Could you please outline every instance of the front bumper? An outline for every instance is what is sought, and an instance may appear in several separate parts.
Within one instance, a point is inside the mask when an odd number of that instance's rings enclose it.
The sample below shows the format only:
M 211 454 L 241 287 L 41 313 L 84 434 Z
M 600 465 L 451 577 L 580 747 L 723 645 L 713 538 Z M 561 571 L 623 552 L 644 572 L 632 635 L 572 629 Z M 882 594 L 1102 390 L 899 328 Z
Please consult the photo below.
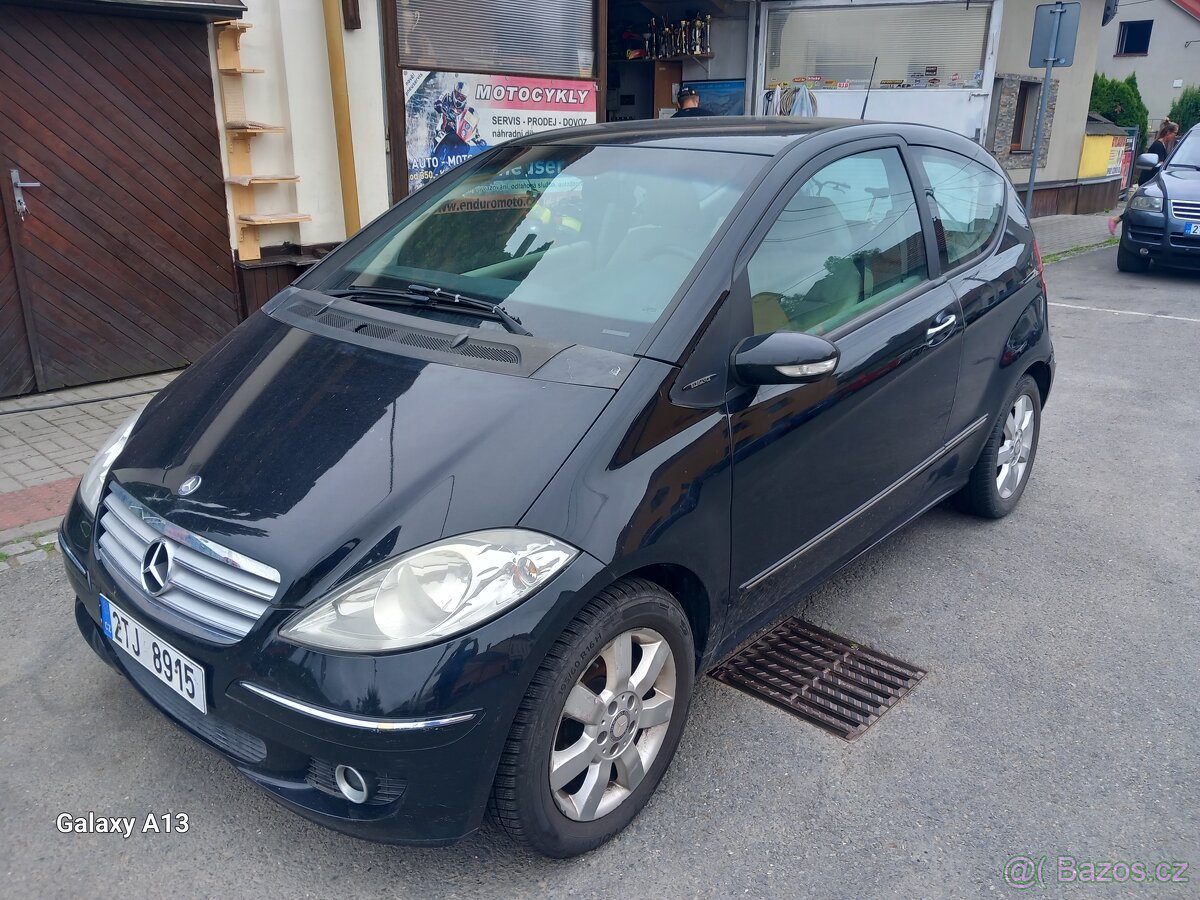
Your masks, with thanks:
M 210 746 L 283 805 L 312 820 L 342 832 L 377 841 L 434 845 L 451 843 L 479 827 L 501 750 L 526 687 L 555 637 L 596 591 L 602 565 L 583 553 L 547 587 L 502 616 L 454 640 L 432 647 L 371 657 L 321 653 L 282 642 L 273 635 L 295 610 L 269 611 L 247 638 L 231 646 L 219 646 L 176 631 L 154 617 L 98 563 L 86 538 L 90 523 L 76 502 L 60 531 L 66 570 L 77 597 L 75 612 L 80 631 L 97 654 L 132 683 L 151 704 L 189 734 Z M 100 593 L 109 598 L 206 669 L 208 714 L 189 706 L 105 638 L 99 608 Z M 333 766 L 346 764 L 371 775 L 377 788 L 368 804 L 353 804 L 338 793 L 333 781 Z M 363 727 L 382 720 L 385 728 Z
M 1185 268 L 1200 269 L 1200 235 L 1188 235 L 1184 233 L 1187 223 L 1166 214 L 1139 210 L 1127 210 L 1122 219 L 1121 245 L 1127 252 L 1146 257 L 1167 266 Z

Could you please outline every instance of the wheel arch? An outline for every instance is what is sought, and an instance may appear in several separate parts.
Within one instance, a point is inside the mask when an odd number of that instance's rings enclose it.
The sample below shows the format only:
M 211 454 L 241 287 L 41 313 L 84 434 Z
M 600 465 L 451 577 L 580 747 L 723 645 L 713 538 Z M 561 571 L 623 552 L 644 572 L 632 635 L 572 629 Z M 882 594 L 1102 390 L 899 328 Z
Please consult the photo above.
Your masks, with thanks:
M 619 579 L 636 578 L 651 582 L 672 595 L 682 607 L 692 631 L 695 655 L 694 663 L 698 672 L 709 643 L 712 619 L 711 598 L 700 577 L 687 567 L 673 563 L 656 563 L 622 573 Z
M 1040 404 L 1044 409 L 1052 386 L 1052 373 L 1049 365 L 1043 361 L 1036 361 L 1026 368 L 1023 374 L 1032 377 L 1038 386 L 1040 398 Z

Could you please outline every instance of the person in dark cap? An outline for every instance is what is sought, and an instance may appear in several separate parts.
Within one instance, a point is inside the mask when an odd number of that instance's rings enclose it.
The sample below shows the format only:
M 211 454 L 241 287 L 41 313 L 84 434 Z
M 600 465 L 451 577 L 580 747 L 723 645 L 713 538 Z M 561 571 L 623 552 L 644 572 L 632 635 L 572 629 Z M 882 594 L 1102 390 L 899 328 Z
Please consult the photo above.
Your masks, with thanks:
M 695 88 L 688 86 L 682 86 L 679 91 L 677 97 L 678 110 L 673 114 L 672 118 L 678 118 L 704 116 L 713 116 L 717 114 L 700 105 L 700 97 Z

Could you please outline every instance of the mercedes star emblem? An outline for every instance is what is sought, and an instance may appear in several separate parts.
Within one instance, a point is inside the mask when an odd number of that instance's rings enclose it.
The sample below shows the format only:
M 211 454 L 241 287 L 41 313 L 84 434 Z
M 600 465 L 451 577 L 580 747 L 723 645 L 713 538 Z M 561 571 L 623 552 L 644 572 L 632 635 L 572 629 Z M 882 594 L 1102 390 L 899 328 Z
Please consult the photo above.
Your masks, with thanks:
M 161 539 L 151 543 L 144 554 L 141 566 L 141 577 L 144 588 L 153 596 L 158 596 L 167 588 L 170 579 L 171 555 L 169 545 Z
M 199 475 L 193 475 L 186 479 L 180 486 L 178 492 L 179 496 L 187 496 L 195 492 L 199 487 L 202 480 Z

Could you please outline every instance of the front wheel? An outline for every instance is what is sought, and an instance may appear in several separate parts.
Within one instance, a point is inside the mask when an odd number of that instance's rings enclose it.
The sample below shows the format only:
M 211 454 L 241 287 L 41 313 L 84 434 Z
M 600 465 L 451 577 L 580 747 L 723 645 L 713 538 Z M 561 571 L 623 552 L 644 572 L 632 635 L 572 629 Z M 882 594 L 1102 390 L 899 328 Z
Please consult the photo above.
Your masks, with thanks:
M 500 760 L 492 796 L 493 815 L 511 837 L 548 856 L 562 858 L 590 851 L 623 829 L 647 802 L 670 763 L 682 735 L 694 680 L 694 650 L 690 626 L 677 601 L 662 589 L 641 579 L 618 581 L 595 598 L 564 631 L 537 672 L 520 707 Z
M 972 514 L 989 518 L 1000 518 L 1009 514 L 1016 506 L 1025 490 L 1035 457 L 1040 434 L 1041 394 L 1036 382 L 1030 375 L 1024 375 L 1010 395 L 972 471 L 968 483 L 956 498 L 961 509 Z
M 1150 259 L 1126 249 L 1124 244 L 1119 244 L 1117 255 L 1117 267 L 1119 271 L 1130 273 L 1146 273 L 1150 266 Z

